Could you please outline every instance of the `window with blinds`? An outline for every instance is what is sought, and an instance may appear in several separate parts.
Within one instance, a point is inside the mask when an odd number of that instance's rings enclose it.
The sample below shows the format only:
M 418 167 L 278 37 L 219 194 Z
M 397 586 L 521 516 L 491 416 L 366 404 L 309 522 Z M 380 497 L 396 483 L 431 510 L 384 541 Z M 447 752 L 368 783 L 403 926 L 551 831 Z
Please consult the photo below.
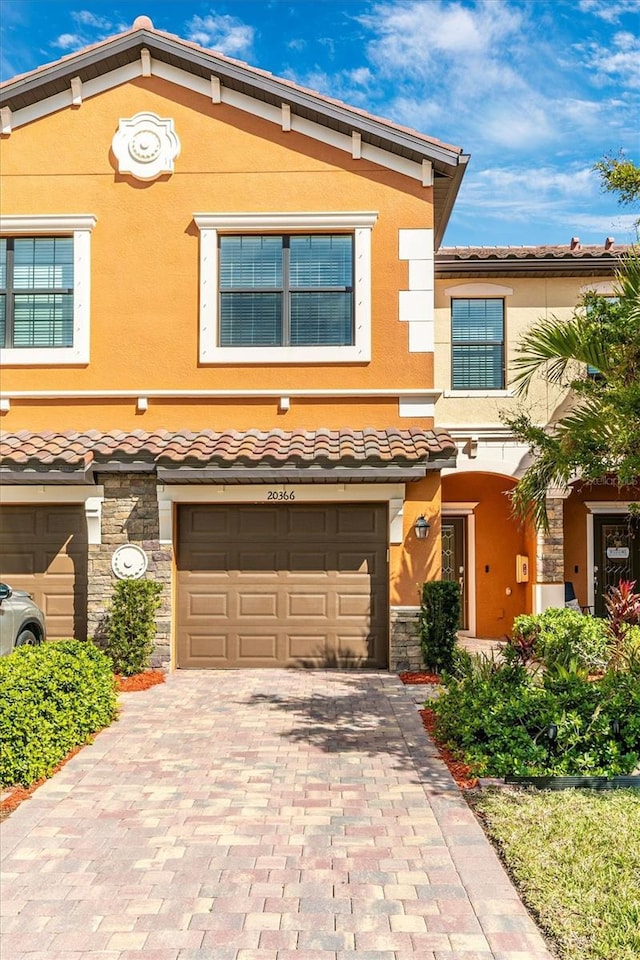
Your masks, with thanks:
M 504 341 L 504 300 L 497 299 L 453 299 L 451 303 L 452 335 L 452 390 L 476 389 L 480 390 L 503 389 L 505 384 Z
M 353 237 L 349 235 L 248 235 L 220 237 L 220 309 L 219 346 L 241 347 L 246 346 L 341 346 L 353 344 Z
M 0 344 L 6 348 L 69 347 L 73 345 L 74 261 L 73 237 L 17 237 L 0 239 Z

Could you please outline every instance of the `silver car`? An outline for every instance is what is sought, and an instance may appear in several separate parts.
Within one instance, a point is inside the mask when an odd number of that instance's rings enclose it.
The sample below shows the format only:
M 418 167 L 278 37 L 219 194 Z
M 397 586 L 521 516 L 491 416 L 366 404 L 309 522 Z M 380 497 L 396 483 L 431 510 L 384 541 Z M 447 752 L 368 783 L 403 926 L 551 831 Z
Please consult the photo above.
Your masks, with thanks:
M 20 590 L 13 590 L 7 583 L 0 583 L 0 655 L 6 655 L 12 652 L 16 647 L 28 644 L 40 644 L 46 639 L 46 630 L 44 613 L 34 602 L 28 592 Z

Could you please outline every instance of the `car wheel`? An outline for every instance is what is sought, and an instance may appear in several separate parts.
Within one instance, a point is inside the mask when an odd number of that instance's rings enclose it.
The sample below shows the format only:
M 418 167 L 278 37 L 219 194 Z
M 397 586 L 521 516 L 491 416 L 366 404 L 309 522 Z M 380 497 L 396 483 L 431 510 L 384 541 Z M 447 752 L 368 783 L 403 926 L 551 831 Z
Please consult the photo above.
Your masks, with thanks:
M 20 632 L 16 640 L 15 646 L 17 647 L 25 645 L 35 645 L 39 644 L 40 640 L 32 630 L 27 628 Z

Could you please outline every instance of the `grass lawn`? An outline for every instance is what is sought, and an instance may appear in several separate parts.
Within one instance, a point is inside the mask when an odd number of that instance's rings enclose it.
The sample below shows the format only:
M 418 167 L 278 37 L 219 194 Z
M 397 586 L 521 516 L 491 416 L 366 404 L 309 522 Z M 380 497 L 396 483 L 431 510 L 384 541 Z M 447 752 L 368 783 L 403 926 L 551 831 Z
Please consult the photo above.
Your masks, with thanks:
M 487 831 L 498 847 L 517 886 L 542 928 L 556 942 L 561 960 L 638 960 L 640 956 L 640 791 L 626 790 L 603 792 L 569 790 L 557 792 L 499 790 L 484 790 L 473 801 L 474 808 L 484 821 Z

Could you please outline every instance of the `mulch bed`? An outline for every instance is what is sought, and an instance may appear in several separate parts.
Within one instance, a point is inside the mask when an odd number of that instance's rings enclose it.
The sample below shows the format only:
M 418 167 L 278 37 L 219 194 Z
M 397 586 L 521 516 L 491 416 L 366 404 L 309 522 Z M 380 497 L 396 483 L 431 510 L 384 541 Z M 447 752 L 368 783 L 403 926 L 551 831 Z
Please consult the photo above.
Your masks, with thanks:
M 161 670 L 150 670 L 126 678 L 115 674 L 116 688 L 118 692 L 132 692 L 144 690 L 161 683 L 165 682 L 165 673 Z M 0 821 L 5 819 L 23 802 L 29 799 L 36 789 L 50 778 L 43 778 L 26 787 L 19 786 L 8 788 L 9 792 L 0 801 Z M 74 756 L 81 750 L 84 745 L 80 745 L 72 749 L 68 755 L 55 767 L 50 776 L 54 775 Z
M 118 692 L 131 692 L 144 690 L 161 683 L 165 683 L 165 673 L 161 670 L 150 670 L 128 677 L 123 677 L 115 674 L 115 678 Z
M 419 715 L 426 730 L 438 749 L 439 756 L 445 763 L 459 788 L 463 790 L 474 789 L 478 784 L 478 779 L 472 775 L 470 767 L 462 761 L 458 760 L 452 753 L 437 737 L 435 733 L 436 716 L 433 708 L 426 708 L 419 711 Z M 440 684 L 440 675 L 420 671 L 418 672 L 406 672 L 399 674 L 400 680 L 406 685 L 435 684 Z

